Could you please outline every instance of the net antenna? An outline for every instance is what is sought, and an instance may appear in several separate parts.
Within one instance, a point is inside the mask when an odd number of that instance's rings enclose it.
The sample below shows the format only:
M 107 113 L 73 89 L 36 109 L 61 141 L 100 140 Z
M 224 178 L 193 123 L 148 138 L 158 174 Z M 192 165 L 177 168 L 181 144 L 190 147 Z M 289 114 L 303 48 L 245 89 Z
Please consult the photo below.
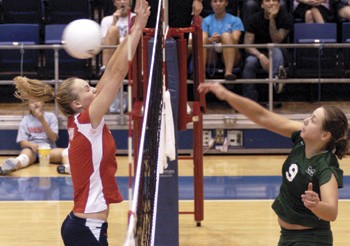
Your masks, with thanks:
M 156 24 L 152 52 L 146 97 L 144 104 L 142 127 L 136 168 L 134 188 L 129 216 L 129 221 L 126 239 L 123 246 L 144 245 L 154 245 L 156 210 L 159 176 L 158 168 L 159 150 L 159 143 L 162 117 L 163 101 L 163 93 L 165 89 L 164 67 L 164 59 L 163 30 L 159 29 L 162 18 L 163 5 L 161 0 L 159 0 L 158 4 Z M 168 0 L 163 0 L 165 3 Z M 148 47 L 144 47 L 146 50 Z
M 132 196 L 132 166 L 133 162 L 132 153 L 132 58 L 133 60 L 131 53 L 131 40 L 127 38 L 127 43 L 128 71 L 128 87 L 127 85 L 128 93 L 128 170 L 129 168 L 128 193 L 129 203 L 131 206 Z M 130 34 L 131 28 L 131 10 L 129 7 L 128 12 L 128 34 Z M 123 92 L 120 94 L 123 95 Z

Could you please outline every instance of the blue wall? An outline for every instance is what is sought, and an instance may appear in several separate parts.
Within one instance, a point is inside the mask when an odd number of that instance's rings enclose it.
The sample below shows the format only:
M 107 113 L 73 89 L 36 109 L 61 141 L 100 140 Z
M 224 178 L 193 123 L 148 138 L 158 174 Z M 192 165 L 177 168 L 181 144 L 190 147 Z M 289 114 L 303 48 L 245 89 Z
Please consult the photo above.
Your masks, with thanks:
M 291 148 L 292 144 L 290 139 L 271 132 L 263 129 L 243 129 L 243 147 L 235 147 L 236 150 L 241 148 L 242 149 L 286 149 Z M 0 130 L 0 151 L 13 150 L 20 150 L 19 146 L 16 142 L 17 130 Z M 179 150 L 189 150 L 193 149 L 192 128 L 187 130 L 178 132 L 178 144 Z M 128 130 L 124 129 L 118 130 L 115 129 L 111 131 L 116 141 L 118 150 L 122 150 L 127 151 L 128 147 Z M 59 139 L 57 143 L 57 147 L 66 147 L 68 142 L 68 135 L 66 129 L 59 130 Z

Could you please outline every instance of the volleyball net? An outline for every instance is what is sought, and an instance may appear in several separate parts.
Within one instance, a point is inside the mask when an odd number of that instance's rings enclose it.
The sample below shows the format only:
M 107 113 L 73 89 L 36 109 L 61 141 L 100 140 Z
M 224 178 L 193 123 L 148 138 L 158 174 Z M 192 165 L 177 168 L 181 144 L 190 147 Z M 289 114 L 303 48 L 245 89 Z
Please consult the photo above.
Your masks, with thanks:
M 163 93 L 164 89 L 163 72 L 163 47 L 162 43 L 163 37 L 163 31 L 161 27 L 161 19 L 162 1 L 160 1 L 157 12 L 157 23 L 155 29 L 155 35 L 152 52 L 146 98 L 143 107 L 143 118 L 140 141 L 138 151 L 138 157 L 135 172 L 134 191 L 133 191 L 131 208 L 129 214 L 129 222 L 126 239 L 123 245 L 154 245 L 155 226 L 156 216 L 157 193 L 159 177 L 158 167 L 159 157 L 161 128 L 163 107 Z
M 124 245 L 179 245 L 179 214 L 193 214 L 198 227 L 203 219 L 203 177 L 202 112 L 205 108 L 205 97 L 199 94 L 197 90 L 193 90 L 194 100 L 187 104 L 187 46 L 186 33 L 192 33 L 193 46 L 192 50 L 194 75 L 193 88 L 197 88 L 203 80 L 203 67 L 201 18 L 194 18 L 191 27 L 181 28 L 168 28 L 168 2 L 160 0 L 156 9 L 157 16 L 154 28 L 145 28 L 142 43 L 139 47 L 133 63 L 133 77 L 132 90 L 133 100 L 132 121 L 134 164 L 134 180 L 127 235 Z M 178 161 L 177 150 L 179 131 L 186 129 L 188 122 L 193 124 L 192 138 L 193 145 L 194 205 L 194 211 L 179 211 Z M 188 112 L 189 103 L 192 110 Z

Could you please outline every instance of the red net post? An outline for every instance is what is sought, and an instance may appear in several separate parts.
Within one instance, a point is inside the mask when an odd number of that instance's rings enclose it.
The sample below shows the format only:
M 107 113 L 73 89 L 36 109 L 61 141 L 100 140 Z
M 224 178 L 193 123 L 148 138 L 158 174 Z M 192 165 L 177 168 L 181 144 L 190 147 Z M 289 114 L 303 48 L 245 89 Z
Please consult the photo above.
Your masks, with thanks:
M 178 33 L 180 34 L 178 39 L 177 40 L 178 65 L 179 71 L 179 95 L 178 116 L 178 130 L 185 130 L 187 122 L 186 123 L 187 105 L 187 41 L 184 37 L 184 33 Z
M 198 85 L 204 81 L 203 44 L 202 38 L 201 17 L 194 17 L 192 26 L 188 28 L 170 28 L 169 33 L 170 36 L 177 37 L 179 69 L 179 115 L 179 130 L 187 130 L 187 123 L 193 123 L 193 149 L 194 179 L 194 211 L 188 212 L 179 212 L 183 214 L 194 214 L 195 220 L 197 222 L 197 226 L 201 226 L 201 222 L 204 218 L 204 197 L 203 164 L 203 121 L 202 112 L 206 110 L 205 96 L 197 92 Z M 194 101 L 189 103 L 192 105 L 192 113 L 188 114 L 187 109 L 188 100 L 187 99 L 187 42 L 184 37 L 184 33 L 192 33 L 192 52 L 194 80 L 193 92 L 194 94 Z
M 193 102 L 193 120 L 192 118 L 193 124 L 193 152 L 194 174 L 194 213 L 195 221 L 197 222 L 197 226 L 199 226 L 201 221 L 204 219 L 204 180 L 203 175 L 204 177 L 203 170 L 203 121 L 200 102 Z
M 201 222 L 204 218 L 204 190 L 203 157 L 203 119 L 202 112 L 204 112 L 206 108 L 205 99 L 205 95 L 199 93 L 197 89 L 200 83 L 204 83 L 204 71 L 203 54 L 203 50 L 202 27 L 201 28 L 202 21 L 202 17 L 196 15 L 193 19 L 193 24 L 194 30 L 192 33 L 192 47 L 193 69 L 194 81 L 193 79 L 194 86 L 193 84 L 194 101 L 192 104 L 192 116 L 190 119 L 193 123 L 193 153 L 194 175 L 194 216 L 198 226 L 200 226 Z
M 193 21 L 194 32 L 192 32 L 192 39 L 193 37 L 192 46 L 193 57 L 194 83 L 194 100 L 200 103 L 201 108 L 204 113 L 206 110 L 206 103 L 205 96 L 204 94 L 200 94 L 197 89 L 200 83 L 203 83 L 205 78 L 204 77 L 205 73 L 204 69 L 203 56 L 203 47 L 202 22 L 202 17 L 198 16 L 194 16 Z
M 194 177 L 194 211 L 188 212 L 178 212 L 185 214 L 193 214 L 198 227 L 204 218 L 204 198 L 203 165 L 203 121 L 202 112 L 205 111 L 205 97 L 197 92 L 198 85 L 204 81 L 203 54 L 202 32 L 201 25 L 201 17 L 194 18 L 193 26 L 186 28 L 170 28 L 167 36 L 176 37 L 178 58 L 179 76 L 179 93 L 178 130 L 186 130 L 188 123 L 193 122 L 193 147 Z M 135 99 L 133 114 L 134 124 L 134 155 L 135 163 L 137 163 L 138 147 L 142 125 L 142 112 L 143 102 L 147 90 L 148 70 L 148 42 L 154 35 L 154 29 L 145 29 L 142 44 L 143 45 L 142 54 L 137 59 L 142 60 L 142 66 L 138 61 L 137 66 L 142 68 L 143 74 L 141 74 L 141 69 L 137 69 L 137 76 L 133 75 L 136 80 L 134 80 L 133 87 Z M 192 43 L 194 71 L 194 101 L 189 103 L 192 105 L 192 113 L 188 115 L 187 110 L 188 99 L 187 101 L 187 41 L 184 37 L 184 33 L 192 33 L 193 40 Z M 141 89 L 144 92 L 140 93 Z

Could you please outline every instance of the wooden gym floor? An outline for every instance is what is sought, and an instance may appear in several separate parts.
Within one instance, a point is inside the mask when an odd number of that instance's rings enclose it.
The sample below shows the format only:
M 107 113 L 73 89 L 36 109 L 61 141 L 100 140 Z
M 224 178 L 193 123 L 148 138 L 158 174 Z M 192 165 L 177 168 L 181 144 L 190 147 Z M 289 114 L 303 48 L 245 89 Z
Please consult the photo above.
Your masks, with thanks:
M 264 197 L 264 190 L 260 187 L 268 186 L 269 180 L 277 180 L 274 189 L 278 188 L 280 177 L 280 171 L 285 155 L 237 155 L 223 156 L 205 155 L 204 160 L 205 190 L 204 218 L 200 227 L 196 226 L 193 215 L 179 214 L 179 237 L 180 245 L 188 246 L 199 245 L 240 245 L 244 246 L 259 245 L 276 245 L 279 237 L 279 228 L 277 224 L 276 217 L 271 207 L 273 199 Z M 42 166 L 35 164 L 27 168 L 12 173 L 8 176 L 0 177 L 0 229 L 0 245 L 13 246 L 23 245 L 30 246 L 63 245 L 60 235 L 61 223 L 72 208 L 72 201 L 57 194 L 56 178 L 69 184 L 70 180 L 69 175 L 60 175 L 56 173 L 56 165 Z M 350 242 L 350 212 L 349 187 L 344 187 L 344 192 L 340 201 L 338 219 L 332 225 L 334 237 L 334 246 L 347 246 Z M 122 245 L 125 237 L 129 204 L 128 200 L 120 204 L 112 206 L 109 221 L 109 239 L 110 245 Z M 193 169 L 191 160 L 179 160 L 179 173 L 180 211 L 193 211 L 193 199 L 182 199 L 181 180 L 192 175 Z M 117 180 L 127 180 L 128 172 L 128 162 L 126 156 L 117 156 L 118 164 Z M 231 192 L 223 193 L 223 197 L 212 198 L 212 193 L 220 193 L 222 188 L 236 188 L 237 194 L 232 196 Z M 349 176 L 350 168 L 349 161 L 346 157 L 340 162 L 345 174 Z M 240 183 L 240 179 L 248 178 L 252 183 Z M 4 160 L 7 156 L 0 156 L 0 163 Z M 51 198 L 56 196 L 61 198 L 56 200 Z M 23 199 L 17 198 L 20 193 Z M 238 188 L 242 194 L 238 196 Z M 39 182 L 30 182 L 35 180 Z
M 273 197 L 279 186 L 281 165 L 286 157 L 285 155 L 204 155 L 204 164 L 205 186 L 204 218 L 200 227 L 196 226 L 193 215 L 179 214 L 179 240 L 181 246 L 210 245 L 240 246 L 277 245 L 279 234 L 279 229 L 276 216 L 271 208 Z M 56 165 L 42 166 L 35 164 L 27 168 L 12 173 L 8 176 L 0 177 L 0 245 L 11 246 L 25 245 L 32 246 L 63 245 L 60 234 L 61 223 L 72 208 L 72 200 L 56 192 L 68 193 L 59 189 L 57 180 L 68 187 L 71 183 L 69 175 L 60 175 L 56 173 Z M 332 224 L 335 246 L 347 246 L 350 242 L 350 166 L 348 157 L 340 161 L 347 183 L 341 191 L 338 219 Z M 120 204 L 112 206 L 109 219 L 109 241 L 111 246 L 122 245 L 125 238 L 129 205 L 127 200 Z M 193 174 L 192 160 L 179 160 L 179 173 L 180 211 L 193 211 L 193 199 L 180 198 L 189 196 L 183 194 L 181 181 L 185 178 L 190 178 Z M 321 104 L 302 102 L 283 102 L 282 107 L 274 110 L 279 113 L 286 113 L 309 114 Z M 28 113 L 27 106 L 16 103 L 0 104 L 0 115 L 22 115 Z M 128 162 L 126 156 L 117 156 L 118 166 L 117 180 L 126 180 L 128 175 Z M 236 113 L 226 105 L 214 103 L 208 106 L 207 114 L 216 113 Z M 347 115 L 350 111 L 349 102 L 322 102 L 322 104 L 338 105 Z M 46 104 L 47 109 L 53 112 L 54 104 Z M 0 164 L 3 160 L 9 156 L 0 156 Z M 268 187 L 268 192 L 261 187 Z M 242 182 L 248 178 L 248 183 Z M 212 196 L 221 193 L 219 197 Z

